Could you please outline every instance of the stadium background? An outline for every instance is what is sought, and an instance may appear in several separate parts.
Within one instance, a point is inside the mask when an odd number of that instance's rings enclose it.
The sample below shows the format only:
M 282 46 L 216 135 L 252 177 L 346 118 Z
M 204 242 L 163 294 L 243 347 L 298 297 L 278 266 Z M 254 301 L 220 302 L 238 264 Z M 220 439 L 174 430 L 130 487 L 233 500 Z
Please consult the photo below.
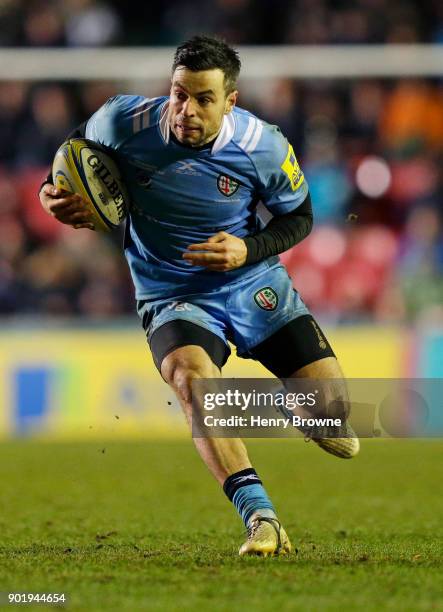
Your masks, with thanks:
M 240 85 L 240 105 L 279 125 L 293 145 L 310 184 L 315 214 L 315 229 L 306 241 L 282 257 L 298 290 L 328 333 L 347 377 L 438 377 L 442 375 L 443 323 L 443 245 L 442 222 L 443 84 L 440 76 L 429 78 L 423 65 L 423 76 L 339 78 L 244 78 Z M 48 66 L 46 79 L 20 79 L 3 56 L 0 86 L 0 431 L 1 437 L 27 436 L 93 438 L 182 434 L 184 426 L 176 401 L 155 370 L 135 313 L 131 283 L 120 251 L 121 235 L 103 236 L 84 230 L 76 231 L 56 223 L 41 210 L 36 194 L 56 149 L 70 130 L 91 115 L 109 96 L 130 91 L 153 96 L 168 93 L 168 73 L 161 79 L 54 81 Z M 132 10 L 129 3 L 90 0 L 42 1 L 6 0 L 0 4 L 0 45 L 12 52 L 18 47 L 35 52 L 48 48 L 65 49 L 175 45 L 195 32 L 217 33 L 236 45 L 343 45 L 352 50 L 356 45 L 439 44 L 443 41 L 443 10 L 440 2 L 389 2 L 385 0 L 361 0 L 357 2 L 217 0 L 202 8 L 193 0 L 172 1 Z M 232 358 L 225 375 L 240 376 L 267 375 L 259 365 Z

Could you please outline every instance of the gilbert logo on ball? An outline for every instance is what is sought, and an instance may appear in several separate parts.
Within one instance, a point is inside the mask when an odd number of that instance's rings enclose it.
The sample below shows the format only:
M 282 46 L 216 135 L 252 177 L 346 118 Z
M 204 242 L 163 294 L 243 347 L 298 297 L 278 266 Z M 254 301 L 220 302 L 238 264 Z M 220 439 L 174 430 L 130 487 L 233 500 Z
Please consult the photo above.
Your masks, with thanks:
M 270 311 L 275 310 L 278 304 L 278 296 L 274 290 L 270 287 L 266 287 L 261 289 L 254 294 L 254 300 L 257 305 L 262 309 Z
M 71 139 L 63 144 L 56 153 L 53 164 L 53 176 L 56 187 L 65 191 L 80 194 L 87 204 L 92 215 L 95 230 L 108 231 L 117 227 L 125 219 L 129 206 L 129 197 L 117 165 L 105 148 L 95 142 L 85 139 Z

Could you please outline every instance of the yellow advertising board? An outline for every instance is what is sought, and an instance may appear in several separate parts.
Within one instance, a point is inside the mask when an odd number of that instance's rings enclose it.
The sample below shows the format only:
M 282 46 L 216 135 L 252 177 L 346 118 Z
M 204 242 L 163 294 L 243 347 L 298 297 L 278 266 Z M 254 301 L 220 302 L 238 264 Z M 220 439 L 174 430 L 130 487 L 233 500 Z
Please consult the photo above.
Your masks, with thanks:
M 186 427 L 178 403 L 171 390 L 162 380 L 153 363 L 143 333 L 136 328 L 82 328 L 63 331 L 52 329 L 0 329 L 0 433 L 2 437 L 33 435 L 55 438 L 137 437 L 185 435 Z M 353 328 L 327 332 L 347 377 L 399 377 L 403 375 L 406 339 L 402 333 L 396 330 Z M 224 369 L 223 376 L 235 378 L 251 378 L 271 375 L 260 365 L 254 361 L 240 359 L 233 355 Z

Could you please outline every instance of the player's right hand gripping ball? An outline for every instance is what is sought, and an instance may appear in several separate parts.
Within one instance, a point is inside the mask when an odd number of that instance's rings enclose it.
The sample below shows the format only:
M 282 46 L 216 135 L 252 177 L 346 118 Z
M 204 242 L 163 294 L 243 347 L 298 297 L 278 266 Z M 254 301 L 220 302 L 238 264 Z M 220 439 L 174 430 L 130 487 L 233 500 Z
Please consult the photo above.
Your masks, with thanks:
M 109 231 L 121 224 L 126 217 L 129 207 L 129 197 L 117 165 L 104 148 L 91 140 L 77 138 L 68 140 L 58 149 L 53 162 L 52 172 L 55 186 L 59 189 L 67 192 L 80 194 L 87 204 L 92 215 L 92 221 L 96 230 L 101 231 Z

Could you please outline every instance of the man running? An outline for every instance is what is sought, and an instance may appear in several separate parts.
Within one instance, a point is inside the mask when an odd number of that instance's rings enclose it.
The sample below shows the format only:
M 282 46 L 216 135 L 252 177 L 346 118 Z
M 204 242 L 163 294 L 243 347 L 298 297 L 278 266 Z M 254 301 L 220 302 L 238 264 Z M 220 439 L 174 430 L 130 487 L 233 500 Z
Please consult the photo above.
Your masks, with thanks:
M 346 402 L 346 389 L 338 362 L 322 330 L 307 309 L 277 256 L 309 235 L 313 219 L 308 186 L 292 148 L 279 129 L 236 106 L 240 62 L 236 51 L 218 39 L 198 35 L 177 48 L 173 63 L 170 96 L 151 99 L 134 95 L 117 95 L 106 102 L 73 136 L 89 138 L 113 151 L 133 201 L 126 229 L 125 252 L 135 287 L 138 309 L 158 371 L 176 394 L 189 422 L 192 416 L 191 385 L 196 378 L 217 378 L 230 353 L 228 341 L 236 345 L 239 356 L 257 360 L 278 378 L 334 379 L 325 392 L 327 401 Z M 239 553 L 265 555 L 289 552 L 292 546 L 240 438 L 194 438 L 198 452 L 240 514 L 248 530 L 248 536 Z M 64 224 L 94 229 L 84 203 L 78 195 L 67 195 L 54 189 L 50 175 L 39 193 L 44 209 Z M 349 427 L 342 438 L 313 438 L 321 448 L 339 457 L 350 458 L 357 454 L 360 443 Z M 256 212 L 259 201 L 274 215 L 264 228 Z

